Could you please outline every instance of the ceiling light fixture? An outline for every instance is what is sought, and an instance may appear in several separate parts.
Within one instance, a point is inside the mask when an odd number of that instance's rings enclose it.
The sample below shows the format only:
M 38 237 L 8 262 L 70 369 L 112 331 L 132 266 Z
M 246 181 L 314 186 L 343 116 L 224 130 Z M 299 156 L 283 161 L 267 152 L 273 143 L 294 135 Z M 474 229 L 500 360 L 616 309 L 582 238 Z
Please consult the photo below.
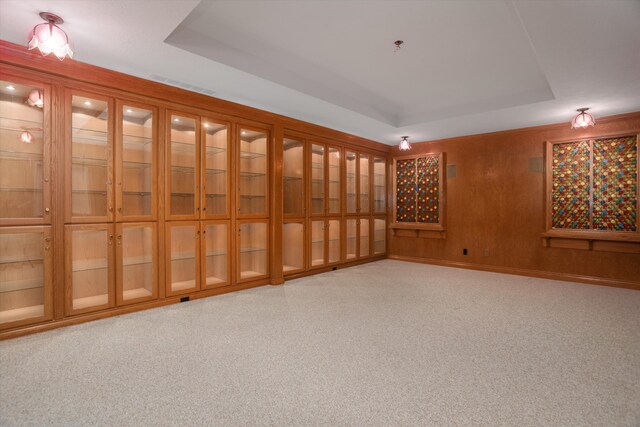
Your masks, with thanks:
M 43 108 L 44 104 L 43 95 L 42 91 L 37 89 L 33 89 L 29 94 L 26 102 L 30 106 L 34 107 Z
M 394 52 L 396 52 L 400 50 L 404 42 L 401 40 L 396 40 L 394 43 L 395 47 Z
M 408 140 L 409 136 L 402 136 L 401 139 L 401 141 L 399 145 L 399 150 L 403 151 L 407 151 L 412 149 L 411 145 Z
M 592 115 L 586 112 L 590 108 L 580 108 L 575 111 L 580 112 L 573 119 L 571 123 L 571 127 L 572 129 L 592 127 L 595 126 L 595 120 Z
M 64 20 L 57 15 L 47 12 L 42 12 L 38 15 L 47 22 L 36 25 L 32 30 L 31 39 L 28 45 L 29 50 L 38 48 L 42 55 L 46 56 L 52 53 L 62 61 L 66 56 L 73 57 L 73 52 L 70 47 L 67 34 L 57 25 L 63 24 Z

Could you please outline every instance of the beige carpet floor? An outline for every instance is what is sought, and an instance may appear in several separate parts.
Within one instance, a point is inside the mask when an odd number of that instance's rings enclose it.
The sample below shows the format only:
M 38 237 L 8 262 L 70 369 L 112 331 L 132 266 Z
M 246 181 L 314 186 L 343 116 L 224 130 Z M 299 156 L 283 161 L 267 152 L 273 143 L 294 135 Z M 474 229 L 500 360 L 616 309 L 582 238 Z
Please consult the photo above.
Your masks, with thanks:
M 68 426 L 215 425 L 538 426 L 640 426 L 640 292 L 387 260 L 287 282 L 284 286 L 259 288 L 98 321 L 7 341 L 0 342 L 0 425 Z

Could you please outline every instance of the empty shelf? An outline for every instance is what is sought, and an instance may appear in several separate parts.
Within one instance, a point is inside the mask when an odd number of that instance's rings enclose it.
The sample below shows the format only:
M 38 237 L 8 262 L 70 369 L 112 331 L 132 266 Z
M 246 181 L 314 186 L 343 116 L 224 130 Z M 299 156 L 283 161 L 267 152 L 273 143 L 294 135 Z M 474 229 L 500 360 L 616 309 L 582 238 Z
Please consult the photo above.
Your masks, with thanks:
M 25 307 L 2 311 L 0 311 L 0 324 L 33 318 L 40 317 L 44 315 L 44 305 L 37 305 Z
M 80 298 L 73 298 L 73 309 L 78 310 L 90 307 L 105 305 L 108 303 L 108 294 L 102 294 L 98 295 Z
M 240 275 L 241 277 L 241 279 L 245 279 L 255 277 L 263 276 L 267 274 L 268 273 L 263 273 L 255 271 L 249 270 L 245 270 L 247 271 L 241 271 Z
M 185 280 L 187 281 L 173 282 L 171 285 L 171 290 L 174 291 L 178 291 L 195 288 L 195 280 Z
M 288 265 L 283 265 L 283 272 L 288 272 L 298 270 L 302 269 L 299 267 Z
M 124 300 L 128 300 L 146 297 L 150 297 L 152 296 L 152 292 L 151 292 L 145 288 L 139 288 L 135 289 L 125 290 L 123 292 L 123 298 Z
M 205 282 L 205 283 L 207 286 L 224 283 L 227 281 L 214 276 L 213 276 L 206 277 Z

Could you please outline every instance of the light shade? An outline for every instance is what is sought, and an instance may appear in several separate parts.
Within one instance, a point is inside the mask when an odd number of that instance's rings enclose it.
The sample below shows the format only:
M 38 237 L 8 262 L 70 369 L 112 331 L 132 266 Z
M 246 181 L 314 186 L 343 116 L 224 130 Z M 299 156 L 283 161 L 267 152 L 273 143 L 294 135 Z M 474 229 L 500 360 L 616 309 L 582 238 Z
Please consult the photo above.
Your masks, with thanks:
M 34 107 L 43 108 L 44 104 L 43 94 L 41 90 L 35 89 L 29 93 L 27 100 L 27 104 L 30 106 Z
M 23 131 L 25 132 L 22 132 L 19 138 L 21 142 L 29 144 L 32 143 L 33 139 L 33 135 L 27 130 Z
M 586 112 L 590 108 L 581 108 L 576 111 L 580 112 L 574 118 L 571 123 L 571 129 L 582 128 L 586 128 L 590 126 L 595 126 L 595 120 L 592 115 Z
M 403 136 L 400 138 L 402 138 L 400 143 L 399 146 L 399 150 L 404 151 L 412 150 L 411 149 L 411 145 L 408 140 L 408 136 Z
M 64 21 L 59 17 L 50 13 L 43 12 L 39 14 L 47 23 L 38 24 L 33 28 L 28 48 L 30 50 L 38 48 L 42 55 L 46 56 L 52 53 L 62 61 L 66 56 L 73 57 L 73 52 L 70 47 L 67 35 L 57 24 L 62 24 Z

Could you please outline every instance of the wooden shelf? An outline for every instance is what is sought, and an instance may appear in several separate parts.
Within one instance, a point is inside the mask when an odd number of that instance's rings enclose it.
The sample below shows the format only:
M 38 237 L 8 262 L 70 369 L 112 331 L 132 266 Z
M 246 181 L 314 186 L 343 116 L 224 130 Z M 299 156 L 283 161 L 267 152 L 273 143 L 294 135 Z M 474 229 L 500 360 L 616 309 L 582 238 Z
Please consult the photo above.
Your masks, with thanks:
M 106 305 L 108 302 L 108 294 L 102 294 L 86 297 L 73 299 L 73 310 L 81 310 L 87 308 L 98 306 Z
M 32 318 L 36 318 L 44 316 L 44 305 L 35 305 L 31 306 L 25 307 L 2 311 L 0 311 L 0 324 L 23 320 Z
M 135 288 L 137 289 L 124 290 L 123 293 L 123 300 L 129 300 L 141 298 L 147 298 L 152 296 L 152 292 L 151 292 L 145 288 Z

